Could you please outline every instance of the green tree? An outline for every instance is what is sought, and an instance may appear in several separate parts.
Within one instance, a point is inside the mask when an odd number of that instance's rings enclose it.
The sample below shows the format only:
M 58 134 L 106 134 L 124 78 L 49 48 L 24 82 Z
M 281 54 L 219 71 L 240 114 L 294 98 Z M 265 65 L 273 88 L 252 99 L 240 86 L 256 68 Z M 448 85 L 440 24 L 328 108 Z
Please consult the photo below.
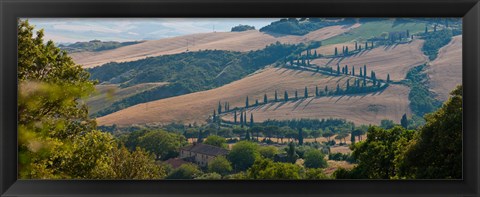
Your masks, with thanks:
M 304 98 L 308 98 L 308 90 L 306 86 L 305 85 L 304 94 Z
M 177 134 L 171 133 L 161 130 L 153 130 L 140 137 L 139 142 L 139 147 L 143 148 L 156 156 L 156 159 L 160 159 L 165 160 L 175 156 L 178 154 L 178 150 L 185 144 L 185 140 L 184 136 Z
M 247 95 L 245 103 L 245 108 L 248 108 L 249 106 L 249 99 Z
M 130 152 L 126 147 L 122 146 L 120 147 L 115 147 L 111 150 L 107 156 L 108 160 L 107 165 L 102 165 L 97 167 L 95 171 L 96 177 L 92 177 L 95 179 L 158 179 L 163 179 L 166 175 L 165 168 L 155 163 L 154 157 L 143 150 L 137 147 L 134 152 Z
M 278 155 L 278 149 L 274 146 L 260 146 L 259 148 L 259 152 L 262 157 L 270 159 L 274 159 L 274 157 L 277 153 Z
M 207 137 L 203 143 L 206 144 L 222 148 L 227 148 L 226 139 L 222 137 L 215 135 L 211 135 Z
M 245 141 L 240 141 L 233 146 L 227 157 L 227 159 L 231 162 L 233 167 L 234 167 L 235 171 L 242 171 L 248 169 L 260 155 L 258 150 L 258 146 L 256 143 Z
M 218 109 L 217 110 L 219 114 L 222 112 L 222 106 L 220 102 L 220 100 L 218 104 Z
M 304 158 L 305 162 L 304 163 L 305 167 L 310 168 L 326 168 L 327 166 L 327 161 L 325 160 L 325 156 L 320 150 L 316 149 L 309 149 L 305 154 Z
M 334 50 L 334 55 L 335 57 L 338 56 L 338 50 L 336 46 Z
M 299 91 L 295 90 L 295 100 L 298 100 L 298 92 Z
M 296 148 L 294 143 L 292 142 L 291 141 L 288 145 L 287 150 L 286 148 L 287 156 L 287 160 L 291 163 L 295 163 L 296 161 L 299 157 L 296 151 Z
M 315 95 L 316 97 L 320 96 L 318 86 L 316 86 L 315 89 Z
M 303 139 L 304 135 L 303 137 L 303 132 L 302 128 L 299 128 L 298 131 L 298 138 L 297 136 L 299 145 L 303 145 Z
M 334 134 L 332 131 L 328 130 L 327 130 L 322 134 L 322 138 L 323 137 L 327 138 L 327 141 L 330 141 L 330 139 Z
M 264 104 L 268 103 L 267 94 L 264 94 Z
M 425 126 L 421 127 L 414 139 L 407 145 L 406 150 L 399 159 L 398 171 L 400 172 L 400 177 L 423 179 L 462 179 L 462 173 L 462 115 L 463 109 L 462 105 L 463 95 L 463 87 L 459 86 L 451 92 L 451 97 L 443 104 L 441 108 L 434 112 L 425 116 L 426 122 Z
M 390 76 L 391 75 L 387 74 L 387 83 L 388 83 L 392 82 L 390 80 Z
M 288 97 L 288 93 L 286 90 L 284 93 L 284 101 L 287 102 L 289 98 Z
M 187 164 L 183 164 L 178 168 L 172 171 L 166 178 L 167 179 L 193 179 L 202 175 L 203 173 L 199 168 L 198 166 L 194 164 L 189 163 Z
M 254 163 L 251 168 L 248 169 L 247 173 L 247 177 L 251 179 L 279 179 L 283 180 L 290 179 L 301 179 L 304 177 L 303 168 L 300 166 L 295 164 L 275 162 L 269 159 L 258 158 Z
M 315 142 L 317 142 L 317 138 L 321 136 L 322 132 L 322 130 L 320 129 L 315 129 L 317 130 L 313 130 L 311 133 L 312 137 L 314 138 Z
M 405 128 L 405 130 L 408 126 L 408 120 L 406 115 L 405 113 L 402 117 L 400 123 L 401 121 L 401 126 Z
M 220 156 L 215 158 L 208 163 L 208 172 L 213 173 L 217 173 L 223 176 L 224 176 L 232 172 L 232 166 L 230 162 L 224 157 L 222 156 Z

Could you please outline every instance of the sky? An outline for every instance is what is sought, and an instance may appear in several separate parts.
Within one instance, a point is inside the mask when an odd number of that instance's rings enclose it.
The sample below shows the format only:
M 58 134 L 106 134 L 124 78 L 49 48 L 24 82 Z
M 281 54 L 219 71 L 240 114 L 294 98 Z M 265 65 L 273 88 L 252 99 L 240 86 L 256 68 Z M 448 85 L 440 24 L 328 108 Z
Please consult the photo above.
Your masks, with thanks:
M 232 27 L 240 24 L 249 25 L 253 25 L 257 30 L 279 19 L 273 18 L 180 18 L 134 18 L 124 19 L 102 18 L 28 18 L 30 24 L 34 25 L 36 30 L 44 29 L 45 36 L 45 40 L 52 40 L 57 44 L 71 43 L 83 41 L 97 40 L 106 41 L 120 41 L 118 42 L 130 41 L 153 40 L 195 33 L 203 33 L 215 31 L 220 32 L 230 31 Z

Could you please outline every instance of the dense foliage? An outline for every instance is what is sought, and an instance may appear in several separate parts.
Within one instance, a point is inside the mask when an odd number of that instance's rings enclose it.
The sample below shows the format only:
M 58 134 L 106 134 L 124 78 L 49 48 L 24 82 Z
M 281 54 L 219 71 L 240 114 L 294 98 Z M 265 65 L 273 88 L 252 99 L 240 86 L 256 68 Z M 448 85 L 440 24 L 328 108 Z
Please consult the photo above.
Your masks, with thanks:
M 94 82 L 89 80 L 89 74 L 73 62 L 67 54 L 54 46 L 53 42 L 48 41 L 45 45 L 43 39 L 43 30 L 38 31 L 34 37 L 33 27 L 26 21 L 18 20 L 18 27 L 18 118 L 18 159 L 19 169 L 18 174 L 20 179 L 99 179 L 112 178 L 116 179 L 155 178 L 161 178 L 165 176 L 163 168 L 156 165 L 148 153 L 139 149 L 131 152 L 125 152 L 125 148 L 119 146 L 113 137 L 109 134 L 97 131 L 95 120 L 88 118 L 87 106 L 79 101 L 90 94 L 93 90 Z M 139 164 L 143 168 L 138 168 Z
M 356 22 L 354 18 L 331 18 L 327 19 L 323 18 L 303 18 L 299 19 L 295 18 L 289 18 L 285 19 L 280 19 L 282 20 L 272 22 L 271 24 L 261 28 L 260 31 L 264 32 L 273 33 L 293 35 L 304 35 L 312 31 L 314 31 L 324 27 L 336 25 L 354 24 Z
M 340 169 L 335 172 L 336 178 L 359 179 L 371 178 L 376 179 L 402 179 L 406 178 L 421 179 L 461 179 L 462 173 L 462 87 L 460 86 L 452 92 L 452 97 L 438 110 L 425 116 L 426 120 L 426 125 L 416 130 L 407 130 L 399 126 L 387 130 L 377 127 L 370 127 L 367 136 L 367 140 L 362 142 L 358 142 L 353 145 L 353 151 L 352 155 L 359 164 L 351 170 Z
M 234 27 L 231 28 L 231 31 L 234 32 L 238 32 L 251 30 L 255 30 L 255 27 L 254 26 L 246 25 L 240 25 L 242 24 L 238 25 Z
M 423 117 L 427 113 L 432 112 L 440 107 L 441 104 L 442 103 L 435 99 L 433 93 L 428 89 L 427 82 L 428 77 L 424 70 L 426 66 L 424 63 L 423 65 L 417 66 L 409 70 L 406 77 L 409 81 L 408 85 L 409 85 L 411 89 L 409 93 L 410 107 L 413 113 L 419 117 Z
M 461 31 L 457 30 L 444 29 L 440 31 L 432 31 L 425 33 L 421 34 L 423 35 L 423 39 L 425 39 L 425 42 L 422 48 L 422 51 L 428 56 L 430 60 L 433 60 L 437 58 L 438 52 L 440 48 L 446 45 L 451 41 L 452 37 L 452 36 L 461 34 Z
M 62 50 L 64 50 L 70 53 L 88 51 L 99 52 L 97 51 L 109 50 L 125 46 L 141 43 L 142 42 L 137 41 L 127 42 L 105 41 L 95 40 L 91 40 L 93 41 L 85 42 L 78 42 L 68 45 L 59 45 L 58 47 Z

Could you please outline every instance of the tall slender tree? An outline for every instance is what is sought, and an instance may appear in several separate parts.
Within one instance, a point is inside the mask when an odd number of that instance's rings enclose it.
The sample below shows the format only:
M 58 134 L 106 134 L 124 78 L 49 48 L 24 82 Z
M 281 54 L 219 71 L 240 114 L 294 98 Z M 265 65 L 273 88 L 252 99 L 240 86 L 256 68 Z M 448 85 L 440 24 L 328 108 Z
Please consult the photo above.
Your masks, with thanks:
M 390 76 L 388 72 L 387 77 L 387 83 L 390 83 Z
M 358 50 L 358 45 L 356 40 L 355 43 L 355 50 Z
M 298 92 L 299 91 L 295 90 L 295 98 L 297 101 L 298 97 Z
M 242 129 L 244 127 L 244 123 L 243 119 L 244 121 L 243 112 L 242 110 L 240 113 L 240 124 Z
M 355 76 L 355 68 L 356 67 L 352 66 L 352 75 Z
M 401 119 L 401 125 L 402 127 L 407 128 L 408 126 L 408 121 L 407 116 L 408 115 L 404 114 Z
M 366 77 L 366 71 L 367 73 L 366 65 L 364 65 L 363 70 L 363 76 Z
M 217 110 L 219 114 L 222 112 L 222 106 L 219 100 L 218 105 L 218 109 Z
M 336 46 L 334 50 L 334 55 L 335 57 L 338 56 L 338 50 Z
M 245 108 L 248 108 L 249 106 L 249 100 L 248 96 L 246 97 Z
M 252 114 L 251 112 L 250 121 L 250 128 L 253 128 L 254 122 L 253 112 Z
M 328 95 L 328 86 L 326 85 L 324 89 L 325 95 Z
M 278 101 L 278 97 L 277 90 L 275 90 L 274 99 L 276 103 Z
M 287 102 L 288 100 L 288 93 L 286 90 L 284 93 L 284 101 Z
M 315 96 L 318 97 L 319 95 L 318 84 L 315 89 Z
M 264 102 L 265 104 L 268 103 L 267 94 L 264 94 Z
M 236 126 L 237 122 L 237 111 L 234 111 L 234 123 Z
M 308 90 L 306 86 L 305 85 L 304 94 L 304 98 L 308 98 Z

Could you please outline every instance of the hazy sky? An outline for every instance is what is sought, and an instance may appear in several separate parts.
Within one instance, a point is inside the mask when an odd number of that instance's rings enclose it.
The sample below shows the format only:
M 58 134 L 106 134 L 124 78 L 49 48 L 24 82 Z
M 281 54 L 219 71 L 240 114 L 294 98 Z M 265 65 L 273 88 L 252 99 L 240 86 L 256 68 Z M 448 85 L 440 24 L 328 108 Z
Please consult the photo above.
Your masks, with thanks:
M 220 19 L 208 18 L 142 18 L 131 19 L 81 18 L 30 18 L 29 23 L 35 25 L 36 29 L 44 29 L 45 33 L 45 40 L 52 40 L 57 43 L 71 43 L 79 41 L 88 41 L 96 39 L 104 41 L 123 41 L 146 40 L 158 39 L 188 34 L 197 33 L 212 32 L 214 27 L 216 32 L 226 31 L 230 31 L 231 27 L 241 24 L 253 25 L 257 29 L 267 25 L 278 19 L 272 18 L 224 18 Z

